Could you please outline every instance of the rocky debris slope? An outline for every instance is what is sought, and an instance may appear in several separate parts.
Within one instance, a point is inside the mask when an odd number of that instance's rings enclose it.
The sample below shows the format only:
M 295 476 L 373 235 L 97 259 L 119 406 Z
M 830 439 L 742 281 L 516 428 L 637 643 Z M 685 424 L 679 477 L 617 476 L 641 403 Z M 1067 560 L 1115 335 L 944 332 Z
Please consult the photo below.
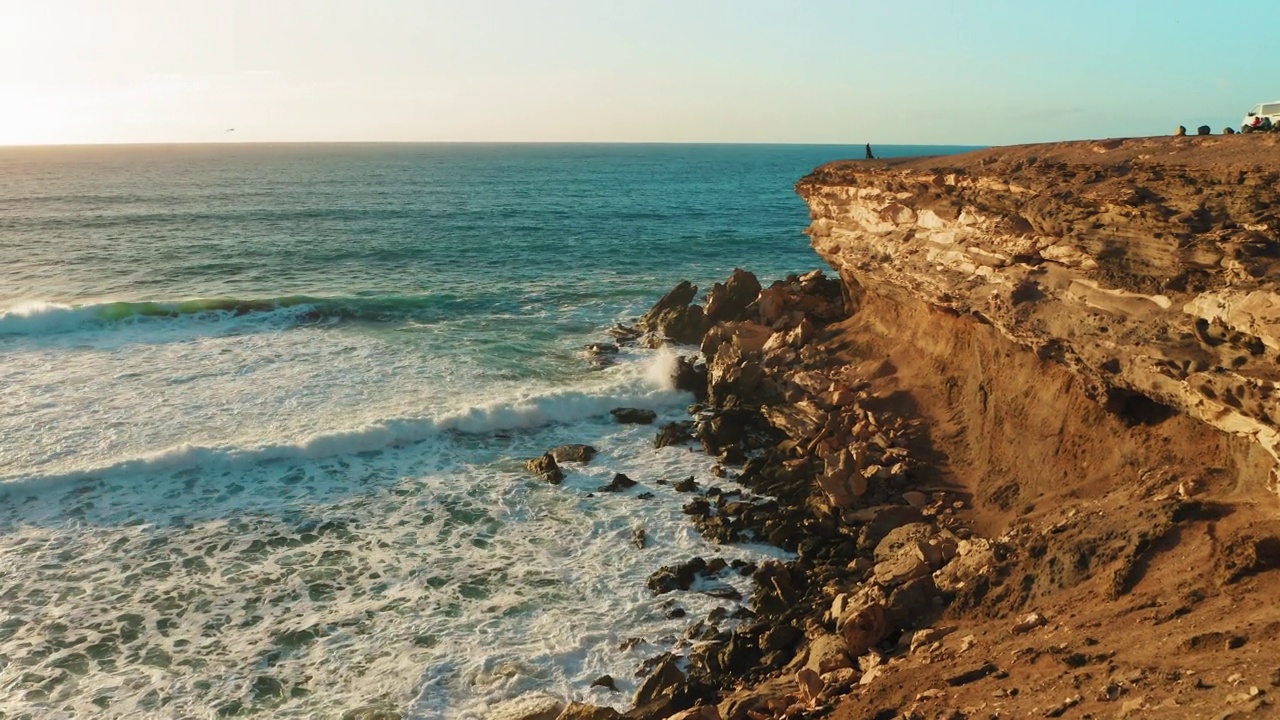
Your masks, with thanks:
M 826 165 L 801 181 L 797 189 L 811 205 L 813 246 L 841 274 L 852 317 L 821 343 L 824 349 L 892 363 L 902 400 L 919 418 L 915 475 L 950 488 L 971 502 L 957 516 L 978 537 L 990 537 L 999 570 L 955 596 L 933 627 L 878 649 L 885 662 L 841 701 L 837 718 L 1156 717 L 1180 718 L 1270 716 L 1280 654 L 1273 599 L 1280 585 L 1280 530 L 1275 503 L 1277 347 L 1271 309 L 1280 305 L 1272 272 L 1280 254 L 1280 143 L 1275 138 L 1138 138 L 996 149 L 955 157 Z

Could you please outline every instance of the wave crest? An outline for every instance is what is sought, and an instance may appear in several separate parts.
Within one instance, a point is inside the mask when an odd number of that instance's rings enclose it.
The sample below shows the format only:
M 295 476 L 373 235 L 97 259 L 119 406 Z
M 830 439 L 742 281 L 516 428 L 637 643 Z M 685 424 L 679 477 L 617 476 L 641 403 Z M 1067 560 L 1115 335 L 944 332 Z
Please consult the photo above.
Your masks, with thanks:
M 393 321 L 433 311 L 446 312 L 459 301 L 455 297 L 440 295 L 361 297 L 328 297 L 293 295 L 266 299 L 211 298 L 170 301 L 126 301 L 95 303 L 76 306 L 39 300 L 22 302 L 0 313 L 0 335 L 32 336 L 51 335 L 156 321 L 188 320 L 195 322 L 216 322 L 232 318 L 254 316 L 266 321 L 277 320 L 293 323 L 311 323 L 348 320 Z

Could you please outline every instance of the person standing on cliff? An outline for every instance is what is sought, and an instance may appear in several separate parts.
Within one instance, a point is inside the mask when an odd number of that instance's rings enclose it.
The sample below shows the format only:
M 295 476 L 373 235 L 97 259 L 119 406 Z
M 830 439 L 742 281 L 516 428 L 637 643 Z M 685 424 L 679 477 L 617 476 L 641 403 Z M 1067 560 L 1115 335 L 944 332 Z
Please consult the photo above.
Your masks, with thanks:
M 865 147 L 865 159 L 870 160 L 875 159 L 873 154 L 872 149 L 868 142 Z

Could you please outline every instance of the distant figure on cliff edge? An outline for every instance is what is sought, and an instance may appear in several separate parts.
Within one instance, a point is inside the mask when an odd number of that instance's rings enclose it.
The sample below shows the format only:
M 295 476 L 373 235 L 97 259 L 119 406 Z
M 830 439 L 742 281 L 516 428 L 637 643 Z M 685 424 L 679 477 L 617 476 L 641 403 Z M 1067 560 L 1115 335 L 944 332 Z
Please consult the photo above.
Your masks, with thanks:
M 865 147 L 865 159 L 870 160 L 875 159 L 873 154 L 872 149 L 868 142 Z

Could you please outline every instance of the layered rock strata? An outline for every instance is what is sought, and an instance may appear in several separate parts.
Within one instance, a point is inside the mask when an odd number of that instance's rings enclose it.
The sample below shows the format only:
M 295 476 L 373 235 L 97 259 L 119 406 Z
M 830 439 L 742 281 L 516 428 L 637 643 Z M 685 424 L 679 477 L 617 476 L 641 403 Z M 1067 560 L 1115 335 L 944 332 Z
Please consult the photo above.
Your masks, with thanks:
M 811 207 L 813 246 L 850 286 L 894 302 L 918 302 L 990 324 L 1012 343 L 1066 366 L 1086 383 L 1089 393 L 1140 423 L 1175 411 L 1224 431 L 1249 437 L 1280 459 L 1280 289 L 1275 276 L 1280 257 L 1280 148 L 1276 138 L 1188 137 L 1119 140 L 993 149 L 957 157 L 829 164 L 801 180 L 796 188 Z M 1273 471 L 1271 489 L 1280 490 Z

